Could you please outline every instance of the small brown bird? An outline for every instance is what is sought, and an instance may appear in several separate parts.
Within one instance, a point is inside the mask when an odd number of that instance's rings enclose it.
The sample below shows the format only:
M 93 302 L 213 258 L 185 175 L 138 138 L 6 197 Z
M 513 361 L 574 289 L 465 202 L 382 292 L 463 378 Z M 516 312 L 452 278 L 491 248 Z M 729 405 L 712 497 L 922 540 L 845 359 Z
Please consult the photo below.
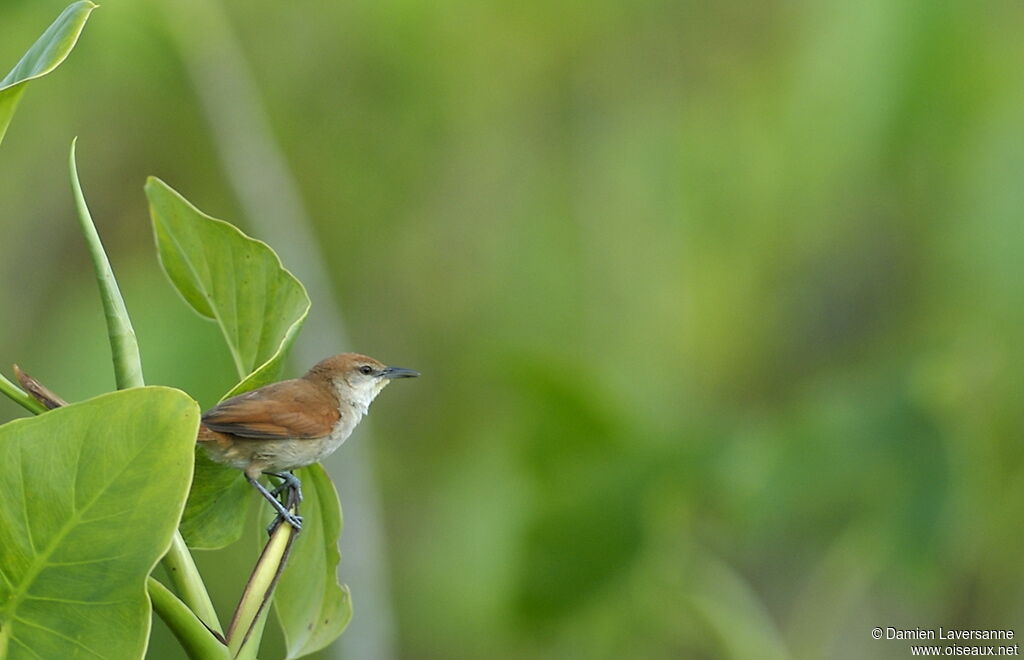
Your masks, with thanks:
M 367 411 L 372 401 L 392 379 L 419 376 L 418 372 L 410 369 L 387 366 L 372 358 L 354 353 L 345 353 L 322 360 L 301 377 L 268 385 L 228 399 L 203 414 L 198 440 L 213 460 L 243 470 L 246 478 L 274 507 L 278 515 L 270 530 L 283 520 L 299 530 L 303 519 L 289 511 L 276 497 L 283 490 L 292 489 L 301 501 L 300 482 L 290 471 L 320 461 L 335 451 L 349 436 Z M 282 483 L 271 491 L 257 481 L 262 473 L 283 479 Z

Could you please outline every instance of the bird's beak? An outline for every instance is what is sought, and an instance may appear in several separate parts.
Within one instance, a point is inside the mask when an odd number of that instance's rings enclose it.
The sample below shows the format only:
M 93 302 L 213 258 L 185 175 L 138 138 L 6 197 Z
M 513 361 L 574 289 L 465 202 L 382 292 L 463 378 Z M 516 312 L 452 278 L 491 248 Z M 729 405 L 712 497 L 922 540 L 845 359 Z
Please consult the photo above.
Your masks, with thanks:
M 414 370 L 400 367 L 388 366 L 382 372 L 382 377 L 389 379 L 391 379 L 418 377 L 420 373 Z

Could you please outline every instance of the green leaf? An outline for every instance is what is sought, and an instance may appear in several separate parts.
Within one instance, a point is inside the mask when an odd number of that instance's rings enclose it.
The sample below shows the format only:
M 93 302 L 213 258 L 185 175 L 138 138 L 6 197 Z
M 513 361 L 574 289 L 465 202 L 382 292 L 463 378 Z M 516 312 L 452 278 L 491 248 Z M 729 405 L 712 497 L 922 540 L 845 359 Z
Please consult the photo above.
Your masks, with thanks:
M 250 504 L 253 500 L 253 489 L 242 476 L 239 470 L 228 468 L 212 461 L 201 447 L 196 447 L 193 482 L 180 527 L 180 531 L 188 546 L 197 549 L 215 549 L 224 547 L 236 541 L 242 532 Z
M 263 242 L 250 238 L 229 223 L 205 215 L 159 179 L 151 177 L 146 186 L 159 256 L 166 274 L 183 298 L 197 313 L 216 322 L 226 340 L 241 380 L 225 397 L 261 386 L 278 379 L 283 358 L 294 340 L 309 310 L 309 299 L 301 283 L 283 267 L 277 255 Z M 239 470 L 219 465 L 198 453 L 195 477 L 182 525 L 182 533 L 190 547 L 211 549 L 222 547 L 241 537 L 252 492 Z
M 29 49 L 15 66 L 0 82 L 0 143 L 1 143 L 28 81 L 38 78 L 54 70 L 67 56 L 74 47 L 91 12 L 98 6 L 88 0 L 81 0 L 68 6 Z
M 146 648 L 150 624 L 150 605 L 146 590 L 147 576 L 168 547 L 182 511 L 192 468 L 192 451 L 199 420 L 199 409 L 191 398 L 176 389 L 149 387 L 121 391 L 53 410 L 35 418 L 15 420 L 0 428 L 0 530 L 0 657 L 12 659 L 70 657 L 141 658 Z
M 166 273 L 178 291 L 197 313 L 216 322 L 224 335 L 241 380 L 224 398 L 273 382 L 278 378 L 284 356 L 294 340 L 309 310 L 310 302 L 302 284 L 284 268 L 274 251 L 263 242 L 250 238 L 229 223 L 205 215 L 159 179 L 150 176 L 146 186 L 160 259 Z
M 295 472 L 303 484 L 304 500 L 300 508 L 304 521 L 302 531 L 296 538 L 290 557 L 275 594 L 274 608 L 287 642 L 287 659 L 297 658 L 314 652 L 327 646 L 343 632 L 352 616 L 352 607 L 348 587 L 337 582 L 337 569 L 340 559 L 338 544 L 342 527 L 342 516 L 339 500 L 333 484 L 321 465 L 315 464 Z
M 78 176 L 75 151 L 77 138 L 72 141 L 69 158 L 69 165 L 72 188 L 81 227 L 93 264 L 106 320 L 116 380 L 117 389 L 144 386 L 144 380 L 137 339 L 115 277 L 86 203 Z

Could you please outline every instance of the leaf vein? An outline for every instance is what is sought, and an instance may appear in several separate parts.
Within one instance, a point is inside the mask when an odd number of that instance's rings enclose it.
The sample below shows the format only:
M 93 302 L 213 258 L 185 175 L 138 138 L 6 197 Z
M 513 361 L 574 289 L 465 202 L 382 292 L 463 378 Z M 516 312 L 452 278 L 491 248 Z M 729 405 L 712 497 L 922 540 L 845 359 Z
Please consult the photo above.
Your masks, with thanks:
M 42 553 L 34 550 L 36 556 L 19 584 L 26 587 L 21 593 L 13 597 L 7 605 L 6 610 L 15 611 L 18 604 L 27 594 L 27 585 L 30 585 L 49 564 L 50 558 L 60 544 L 73 528 L 81 522 L 81 516 L 94 505 L 129 468 L 137 461 L 147 447 L 143 443 L 132 458 L 125 463 L 121 468 L 82 509 L 73 514 L 58 531 Z
M 35 628 L 48 632 L 55 636 L 70 642 L 89 653 L 97 657 L 102 658 L 106 657 L 98 652 L 79 641 L 73 638 L 48 627 L 30 620 L 14 615 L 14 619 Z
M 99 563 L 121 559 L 131 556 L 129 553 L 116 556 L 83 560 L 63 562 L 61 561 L 51 561 L 47 562 L 47 566 L 51 567 L 64 566 L 71 566 L 86 565 L 94 563 Z
M 16 642 L 23 648 L 33 655 L 36 658 L 43 660 L 41 656 L 40 656 L 30 647 L 26 643 L 19 639 L 12 633 L 10 635 L 10 639 Z
M 24 450 L 24 443 L 19 442 L 18 445 L 21 468 L 19 475 L 19 479 L 21 490 L 21 497 L 22 511 L 24 516 L 27 539 L 32 553 L 36 555 L 37 551 L 32 532 L 29 513 L 28 514 L 27 501 L 28 501 L 25 487 Z
M 223 318 L 223 313 L 216 301 L 216 296 L 208 296 L 207 302 L 224 337 L 237 369 L 244 378 L 244 368 L 241 357 L 234 342 L 232 341 Z M 169 225 L 163 221 L 168 236 L 192 275 L 197 288 L 202 296 L 212 293 L 198 272 L 196 266 Z
M 111 601 L 80 600 L 76 599 L 58 598 L 53 597 L 37 596 L 30 594 L 26 594 L 25 599 L 46 602 L 64 603 L 78 605 L 95 605 L 99 606 L 106 605 L 117 605 L 131 602 L 132 599 L 122 599 Z

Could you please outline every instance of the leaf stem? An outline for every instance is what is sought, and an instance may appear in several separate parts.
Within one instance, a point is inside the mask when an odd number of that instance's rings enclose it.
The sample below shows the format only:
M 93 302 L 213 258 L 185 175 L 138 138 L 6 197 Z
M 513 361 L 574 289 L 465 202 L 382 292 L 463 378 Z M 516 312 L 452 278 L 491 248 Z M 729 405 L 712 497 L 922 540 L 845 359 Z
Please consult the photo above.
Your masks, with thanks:
M 147 588 L 153 608 L 180 642 L 188 657 L 194 660 L 217 660 L 229 658 L 228 648 L 203 623 L 194 613 L 165 586 L 150 576 L 147 581 Z
M 201 621 L 214 631 L 222 634 L 222 629 L 213 604 L 192 557 L 179 531 L 175 530 L 170 547 L 161 561 L 165 568 L 171 582 L 182 599 Z
M 1 374 L 0 375 L 0 391 L 9 398 L 34 414 L 41 414 L 47 410 L 44 405 L 23 391 Z
M 270 610 L 269 605 L 262 608 L 252 626 L 249 637 L 243 641 L 242 646 L 233 660 L 257 660 L 257 654 L 262 640 L 262 636 Z
M 254 659 L 260 643 L 274 589 L 282 574 L 296 535 L 295 531 L 287 522 L 281 522 L 265 546 L 246 585 L 229 627 L 227 635 L 228 646 L 232 657 L 241 660 Z M 289 510 L 297 512 L 297 502 L 290 497 Z

